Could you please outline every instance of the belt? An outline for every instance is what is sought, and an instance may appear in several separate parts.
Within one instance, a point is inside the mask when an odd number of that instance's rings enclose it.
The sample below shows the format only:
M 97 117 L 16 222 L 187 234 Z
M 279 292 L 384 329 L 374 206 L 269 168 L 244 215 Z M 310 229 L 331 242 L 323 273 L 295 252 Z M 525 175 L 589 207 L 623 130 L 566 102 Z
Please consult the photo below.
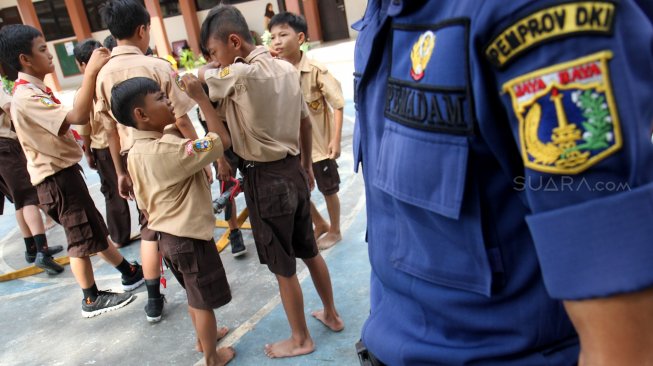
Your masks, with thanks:
M 279 160 L 267 162 L 259 162 L 255 161 L 243 160 L 243 165 L 244 169 L 249 169 L 257 167 L 271 167 L 285 164 L 295 159 L 299 159 L 299 155 L 293 156 L 288 154 L 286 157 Z

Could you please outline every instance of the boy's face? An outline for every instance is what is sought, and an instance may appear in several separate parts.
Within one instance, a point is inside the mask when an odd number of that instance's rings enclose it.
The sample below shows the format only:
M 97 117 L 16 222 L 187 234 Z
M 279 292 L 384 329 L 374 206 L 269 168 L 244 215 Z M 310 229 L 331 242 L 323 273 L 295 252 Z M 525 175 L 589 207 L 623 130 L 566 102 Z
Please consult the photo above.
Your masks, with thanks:
M 304 43 L 305 36 L 303 32 L 297 33 L 293 28 L 286 24 L 281 24 L 271 27 L 271 46 L 274 51 L 277 52 L 278 56 L 285 59 L 294 58 L 300 51 L 299 47 Z
M 135 120 L 138 128 L 145 130 L 153 130 L 162 131 L 164 127 L 170 124 L 175 123 L 176 119 L 174 112 L 174 109 L 171 102 L 161 90 L 160 92 L 147 94 L 144 98 L 144 103 L 142 109 L 142 114 L 137 111 L 135 114 Z
M 54 66 L 52 62 L 53 57 L 49 51 L 44 37 L 40 36 L 32 40 L 32 44 L 31 55 L 24 55 L 28 65 L 34 73 L 38 74 L 43 75 L 54 72 Z
M 210 56 L 213 61 L 219 63 L 223 67 L 230 65 L 234 62 L 235 58 L 241 55 L 239 43 L 232 39 L 231 38 L 236 36 L 230 36 L 230 38 L 225 42 L 214 37 L 210 37 L 207 42 L 206 46 Z

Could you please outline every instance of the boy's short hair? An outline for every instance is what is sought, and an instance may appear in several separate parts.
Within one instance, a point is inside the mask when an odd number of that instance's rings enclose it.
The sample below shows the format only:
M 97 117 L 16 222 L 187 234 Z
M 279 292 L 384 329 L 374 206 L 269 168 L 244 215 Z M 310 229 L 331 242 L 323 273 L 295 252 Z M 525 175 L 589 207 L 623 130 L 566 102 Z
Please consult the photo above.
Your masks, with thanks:
M 96 39 L 89 38 L 76 45 L 73 50 L 74 56 L 77 61 L 81 64 L 87 64 L 94 50 L 103 46 Z
M 108 35 L 103 41 L 103 46 L 109 50 L 110 52 L 116 45 L 117 47 L 117 42 L 114 36 L 112 35 Z
M 41 32 L 35 28 L 27 25 L 18 24 L 4 26 L 0 31 L 0 56 L 4 62 L 13 68 L 17 71 L 21 71 L 22 69 L 19 58 L 20 54 L 32 55 L 33 39 L 43 36 Z
M 218 5 L 211 10 L 202 25 L 201 30 L 201 43 L 205 48 L 209 39 L 212 37 L 224 42 L 226 42 L 230 34 L 238 34 L 246 43 L 252 43 L 252 37 L 247 23 L 241 12 L 235 7 L 228 5 Z
M 290 12 L 282 12 L 273 16 L 270 21 L 268 25 L 268 30 L 271 30 L 273 26 L 283 25 L 287 25 L 292 28 L 295 32 L 300 33 L 300 32 L 307 36 L 307 25 L 306 21 L 304 17 Z
M 142 25 L 146 26 L 150 24 L 150 16 L 146 8 L 139 2 L 135 0 L 108 0 L 100 10 L 102 21 L 107 25 L 110 32 L 115 38 L 119 40 L 129 38 L 134 35 L 137 28 Z
M 133 118 L 133 113 L 135 108 L 144 106 L 144 100 L 146 95 L 161 92 L 161 87 L 155 80 L 144 77 L 134 77 L 114 85 L 111 91 L 111 110 L 116 120 L 120 123 L 126 126 L 136 128 L 136 124 Z

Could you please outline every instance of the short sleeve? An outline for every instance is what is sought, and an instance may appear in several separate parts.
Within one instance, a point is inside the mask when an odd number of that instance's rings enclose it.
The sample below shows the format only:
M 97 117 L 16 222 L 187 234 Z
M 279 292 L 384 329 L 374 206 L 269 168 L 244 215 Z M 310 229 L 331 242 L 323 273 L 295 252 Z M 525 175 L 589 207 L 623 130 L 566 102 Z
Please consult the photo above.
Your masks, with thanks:
M 90 136 L 92 133 L 91 122 L 89 119 L 89 122 L 83 125 L 77 125 L 73 128 L 78 132 L 79 135 L 86 136 Z M 90 115 L 90 119 L 94 118 L 94 114 L 92 112 Z
M 219 136 L 215 133 L 209 132 L 205 137 L 194 140 L 183 140 L 180 144 L 180 148 L 178 153 L 179 163 L 186 174 L 186 176 L 190 176 L 194 174 L 222 156 L 224 150 Z
M 301 119 L 307 118 L 310 117 L 310 113 L 304 97 L 303 94 L 300 94 L 301 104 L 301 112 L 300 110 L 301 116 L 300 114 Z
M 117 122 L 113 119 L 109 111 L 108 103 L 103 99 L 97 99 L 94 104 L 94 116 L 95 120 L 99 120 L 102 121 L 103 126 L 107 131 L 116 129 Z
M 70 109 L 61 104 L 56 103 L 50 96 L 44 93 L 34 93 L 31 88 L 29 93 L 21 92 L 24 96 L 20 102 L 18 98 L 14 98 L 13 102 L 17 104 L 16 110 L 21 113 L 31 116 L 38 116 L 38 121 L 41 126 L 53 135 L 58 136 L 61 126 L 65 123 L 66 117 Z
M 205 80 L 209 90 L 209 98 L 214 102 L 222 100 L 230 96 L 234 93 L 235 87 L 239 80 L 239 77 L 243 64 L 232 64 L 232 65 L 217 69 L 207 70 L 205 74 Z
M 326 100 L 333 109 L 339 109 L 344 108 L 344 99 L 340 82 L 327 70 L 323 71 L 320 71 L 317 76 L 317 82 L 321 92 L 324 96 Z

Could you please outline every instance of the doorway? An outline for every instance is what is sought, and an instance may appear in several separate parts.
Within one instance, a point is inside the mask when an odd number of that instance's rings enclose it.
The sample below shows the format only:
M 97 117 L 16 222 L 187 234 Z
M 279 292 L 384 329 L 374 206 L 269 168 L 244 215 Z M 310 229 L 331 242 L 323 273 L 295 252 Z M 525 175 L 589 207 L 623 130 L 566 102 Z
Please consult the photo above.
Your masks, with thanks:
M 322 30 L 322 37 L 324 42 L 350 38 L 349 33 L 346 13 L 345 9 L 344 0 L 318 0 L 318 8 Z

